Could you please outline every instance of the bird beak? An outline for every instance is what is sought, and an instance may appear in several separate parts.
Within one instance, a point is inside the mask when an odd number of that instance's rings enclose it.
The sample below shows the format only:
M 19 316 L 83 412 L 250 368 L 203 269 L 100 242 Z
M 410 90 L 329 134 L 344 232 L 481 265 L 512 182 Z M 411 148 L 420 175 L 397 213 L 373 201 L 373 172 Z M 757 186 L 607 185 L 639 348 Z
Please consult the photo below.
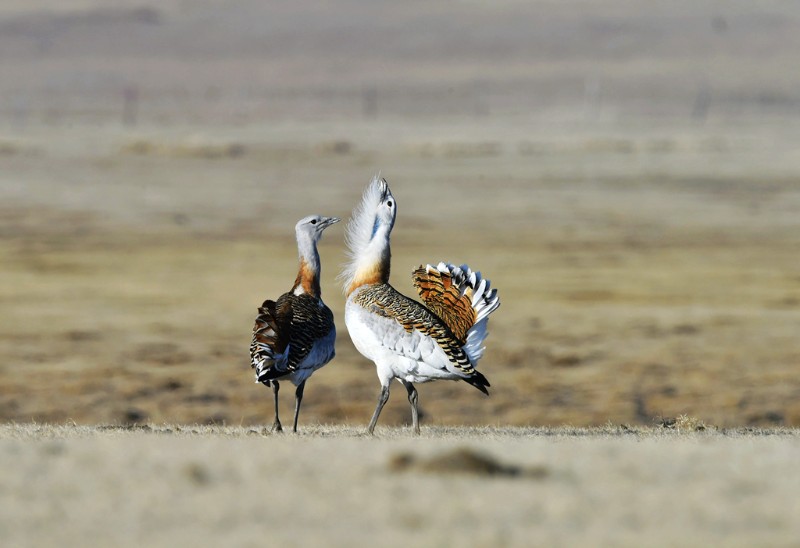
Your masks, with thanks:
M 389 187 L 387 181 L 383 178 L 380 179 L 381 201 L 385 201 L 387 197 L 390 191 L 389 192 Z
M 322 224 L 323 222 L 323 228 L 327 228 L 327 227 L 340 221 L 340 218 L 334 217 L 328 217 L 323 219 Z

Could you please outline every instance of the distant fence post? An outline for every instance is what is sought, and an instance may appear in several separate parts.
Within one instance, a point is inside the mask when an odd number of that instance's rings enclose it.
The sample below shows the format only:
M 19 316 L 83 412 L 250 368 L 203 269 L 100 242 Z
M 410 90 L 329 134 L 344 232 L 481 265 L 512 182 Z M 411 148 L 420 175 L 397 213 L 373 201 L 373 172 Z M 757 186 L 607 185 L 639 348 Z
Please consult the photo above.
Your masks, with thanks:
M 123 91 L 123 112 L 122 121 L 124 126 L 136 126 L 138 119 L 139 95 L 138 85 L 132 84 L 125 87 Z
M 489 87 L 485 82 L 481 81 L 473 84 L 470 89 L 472 93 L 473 114 L 477 117 L 482 117 L 490 114 L 489 97 Z
M 702 85 L 698 91 L 695 97 L 691 115 L 694 120 L 702 122 L 706 120 L 711 104 L 711 94 L 708 88 Z
M 378 92 L 376 87 L 372 86 L 368 86 L 362 89 L 362 113 L 365 118 L 376 118 L 378 111 Z
M 29 110 L 29 104 L 27 96 L 22 93 L 16 93 L 12 100 L 11 118 L 12 124 L 15 130 L 24 130 L 27 125 L 27 122 Z
M 601 82 L 597 79 L 588 77 L 584 79 L 584 86 L 583 103 L 584 119 L 595 118 L 599 115 L 602 107 L 603 93 Z

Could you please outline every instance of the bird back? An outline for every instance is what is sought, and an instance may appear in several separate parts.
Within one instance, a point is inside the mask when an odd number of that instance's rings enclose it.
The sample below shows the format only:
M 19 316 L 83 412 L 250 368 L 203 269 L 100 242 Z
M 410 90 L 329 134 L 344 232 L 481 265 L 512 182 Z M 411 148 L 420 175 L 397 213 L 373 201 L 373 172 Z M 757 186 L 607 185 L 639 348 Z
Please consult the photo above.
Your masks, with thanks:
M 255 322 L 251 347 L 251 365 L 256 369 L 257 381 L 262 382 L 277 378 L 297 370 L 304 360 L 308 357 L 317 341 L 324 338 L 335 329 L 333 316 L 330 310 L 319 298 L 306 294 L 296 295 L 287 292 L 275 302 L 268 300 L 263 303 Z M 328 362 L 332 357 L 332 348 L 330 355 L 323 363 Z M 323 364 L 310 364 L 316 367 Z

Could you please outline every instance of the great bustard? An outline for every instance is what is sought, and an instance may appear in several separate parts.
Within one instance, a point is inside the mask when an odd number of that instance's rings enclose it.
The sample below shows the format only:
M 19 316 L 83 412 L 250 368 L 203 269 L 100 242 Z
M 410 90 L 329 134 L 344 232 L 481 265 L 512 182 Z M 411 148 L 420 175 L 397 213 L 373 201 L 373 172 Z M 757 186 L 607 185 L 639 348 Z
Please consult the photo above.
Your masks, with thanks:
M 490 282 L 464 265 L 458 267 L 445 263 L 417 268 L 413 273 L 413 282 L 424 303 L 410 299 L 396 291 L 389 283 L 391 257 L 390 236 L 396 217 L 396 202 L 385 180 L 375 177 L 366 189 L 348 224 L 346 235 L 350 259 L 341 275 L 347 297 L 345 320 L 350 337 L 359 352 L 375 363 L 381 387 L 378 403 L 368 427 L 368 432 L 372 433 L 382 409 L 389 397 L 391 380 L 396 378 L 405 386 L 411 406 L 414 431 L 419 434 L 418 395 L 413 384 L 441 379 L 463 380 L 487 394 L 488 379 L 474 368 L 484 352 L 483 342 L 487 335 L 488 315 L 500 306 L 496 291 L 490 288 Z
M 278 410 L 279 380 L 287 379 L 296 386 L 293 432 L 297 431 L 298 418 L 306 380 L 334 357 L 336 332 L 332 312 L 321 300 L 320 275 L 320 261 L 317 244 L 325 228 L 339 221 L 339 218 L 314 215 L 301 219 L 295 226 L 300 262 L 299 271 L 292 289 L 279 297 L 276 301 L 266 300 L 258 310 L 250 349 L 252 366 L 255 370 L 256 381 L 273 388 L 275 409 L 274 431 L 282 431 Z

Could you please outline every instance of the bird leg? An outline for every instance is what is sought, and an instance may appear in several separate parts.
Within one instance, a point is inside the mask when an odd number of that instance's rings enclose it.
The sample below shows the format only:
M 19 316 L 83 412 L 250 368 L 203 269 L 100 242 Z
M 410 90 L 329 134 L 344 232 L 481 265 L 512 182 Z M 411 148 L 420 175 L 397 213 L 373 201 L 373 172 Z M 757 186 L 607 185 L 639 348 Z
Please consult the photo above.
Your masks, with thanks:
M 281 423 L 279 419 L 279 415 L 278 408 L 279 410 L 278 401 L 279 384 L 277 380 L 272 380 L 272 384 L 274 396 L 275 412 L 275 418 L 273 426 L 273 431 L 282 432 L 282 427 Z
M 411 405 L 412 415 L 412 422 L 415 434 L 420 435 L 418 407 L 418 394 L 416 389 L 412 383 L 404 380 L 400 380 L 407 390 L 408 394 L 408 400 Z
M 381 387 L 381 391 L 379 396 L 378 403 L 368 427 L 368 433 L 372 435 L 379 416 L 383 407 L 389 398 L 390 390 L 388 385 L 386 385 Z
M 297 432 L 297 428 L 299 413 L 305 385 L 306 380 L 297 385 L 296 392 L 296 402 L 294 416 L 293 432 L 295 433 Z

